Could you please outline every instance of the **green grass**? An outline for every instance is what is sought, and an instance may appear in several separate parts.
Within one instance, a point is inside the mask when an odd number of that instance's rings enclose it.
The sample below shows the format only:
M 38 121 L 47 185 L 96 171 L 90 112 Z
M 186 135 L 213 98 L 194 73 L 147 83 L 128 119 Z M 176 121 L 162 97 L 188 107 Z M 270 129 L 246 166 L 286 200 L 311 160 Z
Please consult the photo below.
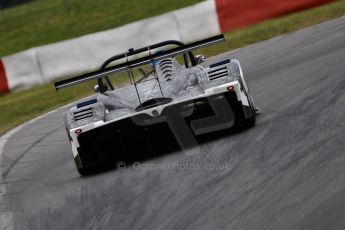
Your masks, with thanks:
M 341 16 L 345 14 L 345 0 L 340 0 L 331 4 L 323 6 L 306 11 L 293 14 L 283 17 L 277 19 L 269 20 L 253 26 L 226 33 L 225 36 L 227 40 L 224 44 L 207 48 L 197 53 L 202 53 L 208 56 L 212 56 L 227 51 L 271 38 L 275 36 L 290 32 Z M 91 87 L 95 83 L 89 83 L 75 88 L 61 91 L 57 97 L 52 84 L 43 85 L 29 90 L 9 94 L 0 97 L 0 109 L 1 113 L 0 120 L 0 134 L 5 132 L 11 128 L 38 115 L 68 103 L 92 93 Z M 85 0 L 86 3 L 92 1 Z M 152 8 L 152 12 L 157 12 Z M 59 2 L 55 0 L 51 2 Z M 36 1 L 42 3 L 42 1 Z M 127 13 L 131 11 L 127 10 Z

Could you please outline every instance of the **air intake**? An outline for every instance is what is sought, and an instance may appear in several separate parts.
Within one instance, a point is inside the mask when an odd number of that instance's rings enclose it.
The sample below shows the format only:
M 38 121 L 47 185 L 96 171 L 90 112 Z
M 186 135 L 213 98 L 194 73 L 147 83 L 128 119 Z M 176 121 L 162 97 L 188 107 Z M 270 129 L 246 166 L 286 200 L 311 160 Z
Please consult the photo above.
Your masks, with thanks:
M 172 76 L 172 72 L 173 64 L 171 59 L 167 59 L 163 60 L 159 62 L 159 66 L 165 80 L 170 81 Z
M 213 69 L 210 71 L 208 73 L 209 80 L 211 81 L 224 77 L 228 76 L 229 74 L 227 66 L 223 66 L 223 67 L 215 69 Z
M 74 115 L 74 120 L 77 121 L 85 119 L 91 117 L 93 117 L 93 111 L 92 107 L 89 108 L 81 110 L 78 111 L 73 113 Z

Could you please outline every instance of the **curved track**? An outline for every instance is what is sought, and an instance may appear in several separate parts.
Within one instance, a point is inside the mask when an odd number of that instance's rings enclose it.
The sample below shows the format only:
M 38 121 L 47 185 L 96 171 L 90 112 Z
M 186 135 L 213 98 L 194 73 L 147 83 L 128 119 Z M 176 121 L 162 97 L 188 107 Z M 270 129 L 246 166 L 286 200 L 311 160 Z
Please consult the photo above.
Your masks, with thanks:
M 81 178 L 73 165 L 70 147 L 66 139 L 61 116 L 62 109 L 26 125 L 8 139 L 2 155 L 2 204 L 0 209 L 2 225 L 22 229 L 253 229 L 344 229 L 345 223 L 345 41 L 345 17 L 231 52 L 231 56 L 240 60 L 255 99 L 262 111 L 255 127 L 213 141 L 201 146 L 201 153 L 193 155 L 174 153 L 147 162 L 151 168 L 128 167 L 124 169 L 105 172 L 91 177 Z

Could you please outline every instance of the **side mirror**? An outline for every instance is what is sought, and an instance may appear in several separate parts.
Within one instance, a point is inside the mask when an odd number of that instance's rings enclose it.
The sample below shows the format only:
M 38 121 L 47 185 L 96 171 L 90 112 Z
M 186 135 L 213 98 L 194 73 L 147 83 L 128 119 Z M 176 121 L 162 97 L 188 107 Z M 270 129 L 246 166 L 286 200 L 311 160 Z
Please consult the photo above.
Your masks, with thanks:
M 205 61 L 205 57 L 202 55 L 195 55 L 194 59 L 195 57 L 195 62 L 198 64 L 200 64 L 204 62 Z
M 100 93 L 99 85 L 98 84 L 94 86 L 94 90 L 96 93 Z
M 102 91 L 99 84 L 98 84 L 94 86 L 94 90 L 97 94 L 98 93 L 104 92 L 108 90 L 108 87 L 107 86 L 103 84 L 103 88 Z

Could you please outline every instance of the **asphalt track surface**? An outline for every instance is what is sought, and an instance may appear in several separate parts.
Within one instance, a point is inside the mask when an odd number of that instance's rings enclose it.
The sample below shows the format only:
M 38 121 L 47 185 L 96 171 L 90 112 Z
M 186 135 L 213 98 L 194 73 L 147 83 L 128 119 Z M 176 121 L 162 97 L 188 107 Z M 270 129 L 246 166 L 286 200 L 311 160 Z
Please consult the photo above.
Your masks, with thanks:
M 2 180 L 1 218 L 2 226 L 17 229 L 294 229 L 345 229 L 345 17 L 335 20 L 273 39 L 229 53 L 230 57 L 239 59 L 255 100 L 262 112 L 255 127 L 218 138 L 200 146 L 201 153 L 192 155 L 177 152 L 146 161 L 146 165 L 129 166 L 125 169 L 108 171 L 89 177 L 80 177 L 74 167 L 71 150 L 66 138 L 62 120 L 62 109 L 26 125 L 8 139 L 3 151 L 1 164 Z

